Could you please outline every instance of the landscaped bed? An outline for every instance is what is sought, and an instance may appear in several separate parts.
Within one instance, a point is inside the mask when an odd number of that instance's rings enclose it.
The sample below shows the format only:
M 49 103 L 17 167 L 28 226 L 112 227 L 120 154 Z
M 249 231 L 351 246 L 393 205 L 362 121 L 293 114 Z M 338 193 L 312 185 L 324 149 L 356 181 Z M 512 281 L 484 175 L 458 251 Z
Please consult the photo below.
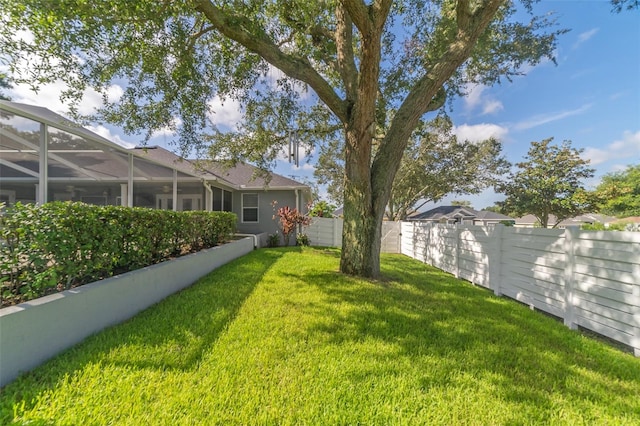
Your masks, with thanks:
M 0 394 L 0 423 L 73 424 L 538 424 L 640 424 L 640 359 L 568 329 L 559 322 L 403 256 L 383 255 L 383 279 L 375 282 L 338 275 L 339 252 L 307 248 L 261 249 L 216 270 L 198 283 L 151 308 L 127 322 L 104 331 L 7 386 Z

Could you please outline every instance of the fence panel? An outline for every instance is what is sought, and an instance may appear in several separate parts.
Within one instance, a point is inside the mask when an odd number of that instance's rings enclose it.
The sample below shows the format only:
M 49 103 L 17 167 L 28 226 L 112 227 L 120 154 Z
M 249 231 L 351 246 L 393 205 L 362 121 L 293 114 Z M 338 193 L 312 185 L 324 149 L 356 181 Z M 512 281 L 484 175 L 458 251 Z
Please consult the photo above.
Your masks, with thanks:
M 640 356 L 640 233 L 626 232 L 559 230 L 530 228 L 490 227 L 473 226 L 461 228 L 451 225 L 411 222 L 402 223 L 401 253 L 409 256 L 482 286 L 564 319 L 569 327 L 581 326 L 633 347 L 636 356 Z
M 564 231 L 558 230 L 515 228 L 505 228 L 502 235 L 501 272 L 502 293 L 531 306 L 562 318 L 565 310 L 565 302 L 564 279 L 566 263 L 566 255 L 564 251 Z
M 306 233 L 310 240 L 310 244 L 315 246 L 336 247 L 340 247 L 342 242 L 341 240 L 342 232 L 342 219 L 314 217 L 310 225 L 306 226 L 304 229 L 304 233 Z
M 640 347 L 637 334 L 639 325 L 638 318 L 640 311 L 640 295 L 638 291 L 640 284 L 640 233 L 601 232 L 584 231 L 579 233 L 576 243 L 575 258 L 574 291 L 575 321 L 579 326 L 585 327 L 634 347 Z
M 414 222 L 400 222 L 401 230 L 401 235 L 400 242 L 401 248 L 400 252 L 405 255 L 415 258 L 414 251 L 415 244 L 414 227 Z
M 315 246 L 338 247 L 342 246 L 343 219 L 339 218 L 324 218 L 316 217 L 312 219 L 311 224 L 305 227 L 304 232 L 309 238 L 310 244 Z M 400 253 L 401 222 L 383 222 L 382 228 L 381 251 L 387 253 Z
M 490 257 L 494 256 L 495 248 L 495 241 L 493 238 L 493 228 L 477 226 L 464 227 L 460 232 L 458 270 L 459 277 L 467 280 L 475 284 L 490 288 Z

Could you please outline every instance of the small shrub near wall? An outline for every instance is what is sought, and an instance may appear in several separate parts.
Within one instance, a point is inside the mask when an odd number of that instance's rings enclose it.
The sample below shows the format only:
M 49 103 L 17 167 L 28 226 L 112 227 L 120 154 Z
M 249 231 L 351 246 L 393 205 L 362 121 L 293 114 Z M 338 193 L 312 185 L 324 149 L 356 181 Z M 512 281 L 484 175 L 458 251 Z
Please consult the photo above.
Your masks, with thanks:
M 39 206 L 18 204 L 0 214 L 0 296 L 1 306 L 7 306 L 139 268 L 160 262 L 174 256 L 215 246 L 229 240 L 235 232 L 236 218 L 234 213 L 197 211 L 189 212 L 179 212 L 115 206 L 95 206 L 82 203 L 54 202 Z

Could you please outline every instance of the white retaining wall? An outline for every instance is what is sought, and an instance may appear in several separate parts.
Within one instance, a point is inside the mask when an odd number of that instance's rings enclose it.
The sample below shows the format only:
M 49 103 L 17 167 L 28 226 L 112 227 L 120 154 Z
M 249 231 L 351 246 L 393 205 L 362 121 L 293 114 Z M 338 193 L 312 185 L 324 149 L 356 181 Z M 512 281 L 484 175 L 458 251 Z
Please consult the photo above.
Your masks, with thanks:
M 492 289 L 496 294 L 507 296 L 564 319 L 565 324 L 571 328 L 584 327 L 632 347 L 636 356 L 640 356 L 640 232 L 580 231 L 573 228 L 562 230 L 506 227 L 499 225 L 492 227 L 444 225 L 415 222 L 402 222 L 401 252 L 478 285 Z
M 105 328 L 123 321 L 172 294 L 192 284 L 200 278 L 220 266 L 253 250 L 254 242 L 251 237 L 240 240 L 96 282 L 63 292 L 47 296 L 0 310 L 0 387 L 6 385 L 21 373 L 32 369 L 53 356 Z

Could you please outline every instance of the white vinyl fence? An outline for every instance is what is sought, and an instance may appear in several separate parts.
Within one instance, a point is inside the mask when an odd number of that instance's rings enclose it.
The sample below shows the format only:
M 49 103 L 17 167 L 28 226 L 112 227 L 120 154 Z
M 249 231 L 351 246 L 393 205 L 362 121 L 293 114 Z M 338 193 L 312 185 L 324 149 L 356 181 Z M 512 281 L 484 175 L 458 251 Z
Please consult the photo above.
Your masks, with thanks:
M 311 224 L 304 228 L 303 232 L 308 235 L 311 245 L 318 246 L 337 247 L 341 247 L 342 241 L 343 219 L 337 218 L 324 218 L 314 217 Z M 401 222 L 383 222 L 382 233 L 382 242 L 381 251 L 385 253 L 400 253 L 400 236 Z
M 500 225 L 490 227 L 445 225 L 416 222 L 403 222 L 401 226 L 401 252 L 478 285 L 491 289 L 498 295 L 507 296 L 564 319 L 565 324 L 571 328 L 583 327 L 623 343 L 633 348 L 636 356 L 640 356 L 640 232 L 581 231 L 573 228 L 562 230 L 505 227 Z

